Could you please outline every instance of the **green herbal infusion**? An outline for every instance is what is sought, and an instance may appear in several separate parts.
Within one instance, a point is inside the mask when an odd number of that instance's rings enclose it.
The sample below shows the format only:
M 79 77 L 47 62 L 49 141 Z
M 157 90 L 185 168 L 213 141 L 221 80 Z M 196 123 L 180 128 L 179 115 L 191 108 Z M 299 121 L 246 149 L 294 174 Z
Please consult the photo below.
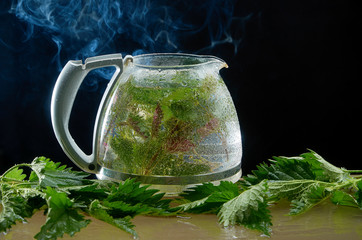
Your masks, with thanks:
M 138 79 L 132 74 L 123 73 L 126 78 L 118 84 L 107 111 L 108 118 L 106 122 L 108 128 L 103 131 L 101 157 L 103 166 L 121 172 L 142 175 L 161 175 L 180 176 L 201 174 L 220 171 L 228 167 L 236 165 L 240 162 L 241 151 L 240 132 L 236 112 L 230 96 L 221 78 L 208 74 L 194 74 L 189 71 L 176 71 L 172 74 L 163 74 L 162 70 L 155 69 L 148 78 Z

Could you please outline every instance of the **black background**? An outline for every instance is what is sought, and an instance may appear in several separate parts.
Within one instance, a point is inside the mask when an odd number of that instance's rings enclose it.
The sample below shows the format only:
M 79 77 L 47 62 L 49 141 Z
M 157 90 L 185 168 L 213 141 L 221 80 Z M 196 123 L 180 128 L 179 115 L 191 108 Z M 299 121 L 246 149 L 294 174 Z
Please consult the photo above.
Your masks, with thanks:
M 224 1 L 232 5 L 233 12 L 229 13 L 220 8 L 220 16 L 216 7 L 210 16 L 207 8 L 189 8 L 186 1 L 175 1 L 173 7 L 179 2 L 178 14 L 185 12 L 184 21 L 199 27 L 196 32 L 189 29 L 176 30 L 172 33 L 177 39 L 177 49 L 164 49 L 160 46 L 142 50 L 142 52 L 157 52 L 174 51 L 190 53 L 215 55 L 225 60 L 229 64 L 229 69 L 223 69 L 221 73 L 231 93 L 238 112 L 243 138 L 243 158 L 242 162 L 244 174 L 249 173 L 259 163 L 275 155 L 299 155 L 309 148 L 317 152 L 327 160 L 340 167 L 355 169 L 361 169 L 360 150 L 361 137 L 360 133 L 361 117 L 360 89 L 361 51 L 361 10 L 355 1 L 242 1 Z M 30 162 L 34 157 L 42 155 L 73 167 L 72 163 L 64 154 L 55 138 L 50 121 L 50 102 L 52 90 L 60 70 L 53 58 L 59 50 L 47 31 L 40 27 L 35 26 L 30 37 L 26 37 L 29 33 L 29 25 L 8 11 L 12 3 L 3 0 L 0 4 L 0 173 L 15 163 Z M 76 141 L 87 153 L 91 153 L 91 146 L 94 119 L 100 99 L 108 81 L 99 77 L 90 75 L 97 81 L 90 80 L 83 84 L 78 94 L 71 118 L 70 129 Z M 130 54 L 141 47 L 121 34 L 116 36 L 110 46 L 97 54 L 120 52 Z M 60 62 L 63 66 L 72 55 L 66 51 L 77 47 L 73 41 L 64 42 L 59 54 Z M 231 21 L 224 32 L 219 32 L 223 24 Z M 80 49 L 87 42 L 87 38 L 77 43 Z M 232 41 L 225 40 L 228 33 L 232 37 Z M 204 5 L 208 7 L 208 1 L 201 1 Z M 207 25 L 202 25 L 207 17 Z M 159 1 L 164 7 L 167 3 Z M 212 41 L 219 44 L 210 45 Z

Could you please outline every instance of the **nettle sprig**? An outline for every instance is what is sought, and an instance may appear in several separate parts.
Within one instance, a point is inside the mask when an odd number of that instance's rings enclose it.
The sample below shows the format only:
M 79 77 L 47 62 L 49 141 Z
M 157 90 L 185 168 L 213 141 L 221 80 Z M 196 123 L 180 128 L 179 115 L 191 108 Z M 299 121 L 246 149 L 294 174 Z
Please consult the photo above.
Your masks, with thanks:
M 167 216 L 175 214 L 169 206 L 170 200 L 162 199 L 164 194 L 141 185 L 133 180 L 127 180 L 121 183 L 85 179 L 89 175 L 79 171 L 74 171 L 59 163 L 55 163 L 44 157 L 37 157 L 29 164 L 18 164 L 6 171 L 0 178 L 0 201 L 2 208 L 0 215 L 0 233 L 8 230 L 17 222 L 22 222 L 29 218 L 38 210 L 44 210 L 46 214 L 46 221 L 34 238 L 39 239 L 56 239 L 66 234 L 72 236 L 90 223 L 90 219 L 84 216 L 91 216 L 115 226 L 137 237 L 137 234 L 131 221 L 133 217 L 140 214 L 158 216 Z M 31 172 L 27 175 L 23 173 L 23 168 L 30 168 Z
M 354 175 L 362 172 L 362 170 L 348 170 L 334 166 L 312 150 L 297 157 L 275 157 L 268 162 L 260 164 L 254 172 L 236 183 L 222 181 L 218 186 L 208 182 L 196 186 L 181 194 L 181 199 L 172 200 L 180 204 L 176 207 L 170 207 L 171 199 L 164 199 L 164 194 L 132 180 L 127 180 L 122 183 L 86 179 L 88 174 L 68 168 L 43 157 L 36 158 L 32 163 L 15 165 L 0 176 L 0 201 L 1 205 L 0 222 L 0 232 L 5 232 L 18 222 L 23 222 L 39 210 L 44 210 L 46 215 L 46 221 L 34 238 L 39 239 L 56 239 L 66 234 L 72 236 L 90 223 L 89 215 L 117 227 L 137 237 L 137 233 L 131 221 L 136 215 L 167 216 L 186 213 L 212 213 L 217 214 L 221 225 L 227 227 L 239 224 L 251 229 L 257 230 L 268 236 L 271 234 L 272 218 L 269 206 L 284 198 L 291 202 L 290 215 L 302 214 L 321 202 L 328 200 L 335 204 L 362 209 L 362 175 Z M 30 168 L 30 174 L 24 174 L 23 168 Z
M 326 161 L 319 155 L 312 150 L 297 157 L 275 157 L 267 163 L 262 163 L 250 175 L 246 176 L 236 184 L 232 184 L 228 182 L 223 182 L 218 186 L 207 183 L 197 186 L 182 195 L 188 202 L 181 205 L 180 207 L 183 211 L 199 213 L 206 212 L 213 212 L 218 215 L 220 223 L 226 227 L 236 224 L 241 224 L 248 228 L 258 230 L 270 237 L 272 224 L 271 215 L 267 206 L 282 199 L 286 199 L 291 202 L 290 215 L 296 215 L 304 213 L 316 205 L 328 199 L 333 203 L 337 205 L 342 205 L 362 209 L 362 180 L 361 176 L 354 176 L 350 173 L 362 173 L 362 170 L 348 170 L 334 166 Z

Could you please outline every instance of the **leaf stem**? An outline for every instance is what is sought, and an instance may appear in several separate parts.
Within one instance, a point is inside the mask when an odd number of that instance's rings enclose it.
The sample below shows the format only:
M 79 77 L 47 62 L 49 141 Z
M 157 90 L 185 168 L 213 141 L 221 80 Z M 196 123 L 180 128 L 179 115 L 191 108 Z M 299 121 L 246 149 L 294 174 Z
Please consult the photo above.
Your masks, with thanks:
M 345 170 L 349 173 L 362 173 L 362 170 Z
M 15 183 L 22 183 L 24 182 L 17 179 L 11 178 L 4 176 L 3 175 L 1 179 L 3 180 L 3 181 Z

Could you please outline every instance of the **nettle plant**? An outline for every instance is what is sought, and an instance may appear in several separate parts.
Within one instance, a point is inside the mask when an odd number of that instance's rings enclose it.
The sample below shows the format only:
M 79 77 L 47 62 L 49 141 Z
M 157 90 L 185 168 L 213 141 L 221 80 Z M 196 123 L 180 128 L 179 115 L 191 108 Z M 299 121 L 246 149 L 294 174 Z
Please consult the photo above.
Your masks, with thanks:
M 132 180 L 127 180 L 121 183 L 111 181 L 87 179 L 88 174 L 67 168 L 44 157 L 35 158 L 33 162 L 15 165 L 3 173 L 0 177 L 0 198 L 1 202 L 0 225 L 0 232 L 7 233 L 16 222 L 23 222 L 37 211 L 42 210 L 46 213 L 46 221 L 34 238 L 39 239 L 56 239 L 66 234 L 72 236 L 88 225 L 91 219 L 85 216 L 91 216 L 113 225 L 137 237 L 137 233 L 131 221 L 136 215 L 161 216 L 173 216 L 188 213 L 214 213 L 218 215 L 221 226 L 231 226 L 239 224 L 251 229 L 255 229 L 269 236 L 272 232 L 270 205 L 286 198 L 291 204 L 290 215 L 296 215 L 304 213 L 316 205 L 328 200 L 337 205 L 345 206 L 362 209 L 362 176 L 358 175 L 362 170 L 348 170 L 334 166 L 312 150 L 297 157 L 275 157 L 267 163 L 260 164 L 256 170 L 236 183 L 223 181 L 218 185 L 207 183 L 200 184 L 182 193 L 178 199 L 163 199 L 164 194 Z M 24 174 L 23 168 L 30 168 L 30 173 Z

